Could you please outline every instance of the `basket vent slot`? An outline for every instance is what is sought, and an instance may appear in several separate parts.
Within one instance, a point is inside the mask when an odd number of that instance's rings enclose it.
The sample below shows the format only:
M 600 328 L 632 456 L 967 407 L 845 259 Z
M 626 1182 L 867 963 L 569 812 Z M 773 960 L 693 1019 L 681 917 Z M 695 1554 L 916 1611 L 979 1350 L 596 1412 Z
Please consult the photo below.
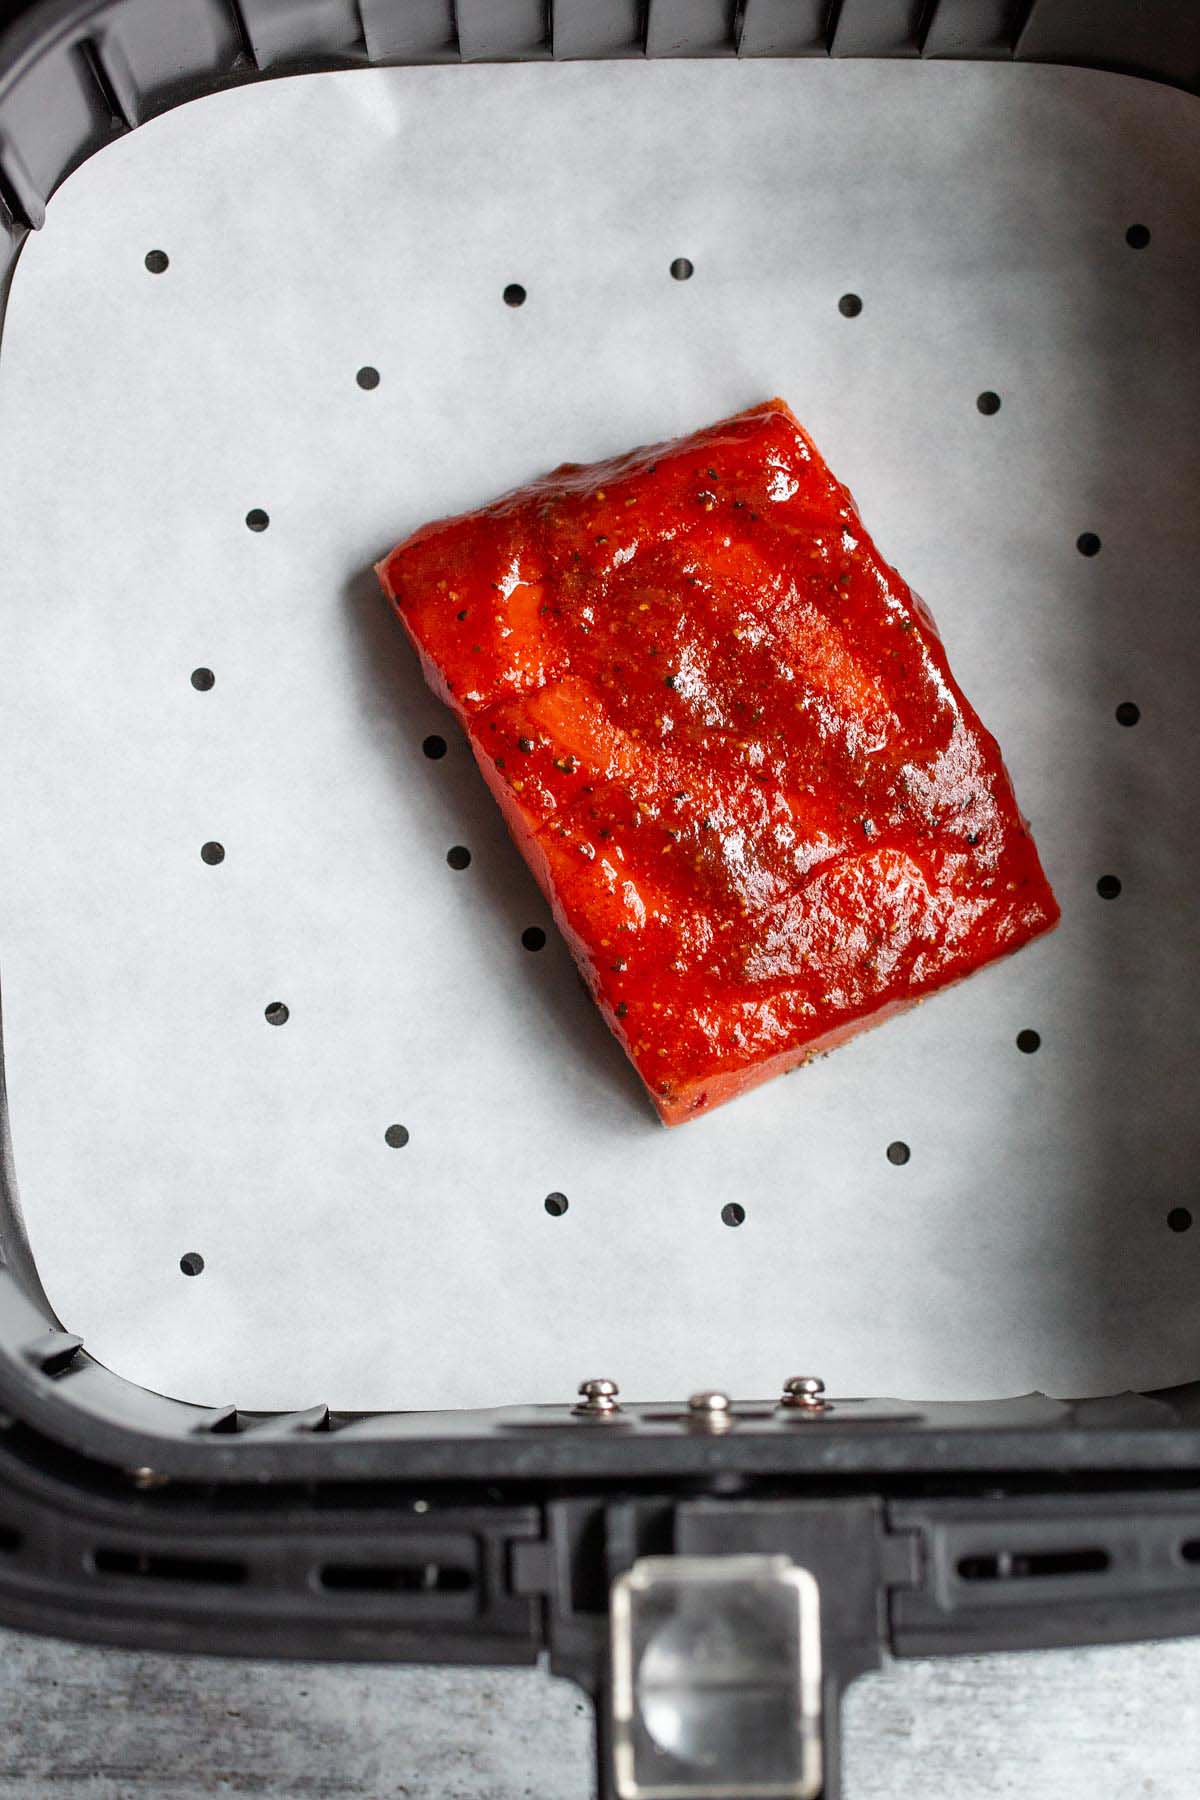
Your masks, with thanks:
M 318 1576 L 320 1585 L 328 1591 L 370 1593 L 460 1593 L 470 1591 L 475 1585 L 474 1573 L 465 1567 L 425 1561 L 401 1564 L 361 1564 L 329 1563 L 321 1566 Z
M 972 1582 L 1036 1579 L 1099 1573 L 1109 1569 L 1112 1560 L 1109 1552 L 1101 1547 L 1084 1547 L 1033 1551 L 1016 1551 L 1004 1550 L 966 1555 L 959 1559 L 956 1570 L 962 1580 Z
M 248 1571 L 243 1563 L 230 1559 L 196 1557 L 163 1553 L 111 1548 L 97 1548 L 92 1554 L 91 1565 L 94 1572 L 105 1576 L 170 1581 L 206 1585 L 238 1585 L 246 1580 Z

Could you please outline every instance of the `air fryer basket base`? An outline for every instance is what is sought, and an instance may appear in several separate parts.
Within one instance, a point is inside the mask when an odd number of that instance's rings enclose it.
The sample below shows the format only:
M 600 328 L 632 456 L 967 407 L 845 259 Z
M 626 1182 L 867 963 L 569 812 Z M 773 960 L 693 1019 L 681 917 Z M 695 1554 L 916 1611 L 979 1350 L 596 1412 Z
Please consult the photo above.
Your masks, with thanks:
M 23 537 L 3 593 L 6 690 L 0 725 L 5 1032 L 15 1160 L 35 1259 L 58 1315 L 107 1364 L 156 1391 L 255 1408 L 445 1406 L 563 1399 L 576 1375 L 604 1371 L 647 1398 L 711 1383 L 762 1395 L 810 1364 L 838 1391 L 953 1396 L 1165 1386 L 1197 1372 L 1193 1271 L 1200 1235 L 1172 1229 L 1193 1190 L 1196 973 L 1189 928 L 1195 857 L 1197 369 L 1191 304 L 1200 248 L 1194 108 L 1186 96 L 1087 71 L 993 66 L 801 63 L 405 69 L 317 77 L 206 99 L 114 145 L 68 181 L 15 274 L 0 366 L 0 480 Z M 1000 740 L 1065 912 L 1055 936 L 801 1073 L 673 1134 L 658 1127 L 556 938 L 530 953 L 521 932 L 550 921 L 460 742 L 381 605 L 369 564 L 421 519 L 475 503 L 552 465 L 686 430 L 778 390 L 797 408 L 887 553 L 932 605 L 962 684 Z

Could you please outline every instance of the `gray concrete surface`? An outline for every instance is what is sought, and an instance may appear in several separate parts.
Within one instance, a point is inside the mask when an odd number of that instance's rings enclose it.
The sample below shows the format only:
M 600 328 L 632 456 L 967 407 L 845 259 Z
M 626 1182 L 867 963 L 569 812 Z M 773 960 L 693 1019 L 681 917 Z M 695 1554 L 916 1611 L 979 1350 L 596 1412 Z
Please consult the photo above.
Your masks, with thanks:
M 572 1688 L 535 1671 L 471 1671 L 323 1666 L 165 1657 L 87 1648 L 0 1632 L 0 1800 L 201 1800 L 217 1794 L 283 1800 L 589 1800 L 591 1719 Z M 1195 1800 L 1200 1790 L 1200 1640 L 1080 1651 L 899 1664 L 860 1683 L 848 1699 L 846 1718 L 846 1800 L 1142 1800 Z

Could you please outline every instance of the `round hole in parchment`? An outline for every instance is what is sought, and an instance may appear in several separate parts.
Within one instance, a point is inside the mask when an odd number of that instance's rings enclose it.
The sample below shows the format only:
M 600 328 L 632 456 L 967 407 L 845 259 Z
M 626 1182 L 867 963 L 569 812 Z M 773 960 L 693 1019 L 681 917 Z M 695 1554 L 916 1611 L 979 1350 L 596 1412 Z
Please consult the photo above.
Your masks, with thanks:
M 899 1139 L 889 1144 L 886 1151 L 887 1160 L 895 1166 L 904 1166 L 910 1159 L 911 1153 L 909 1145 Z
M 197 1252 L 187 1252 L 180 1259 L 180 1269 L 184 1275 L 192 1277 L 197 1276 L 203 1271 L 205 1264 L 203 1256 Z
M 1151 238 L 1150 230 L 1145 224 L 1135 223 L 1128 227 L 1125 234 L 1125 240 L 1128 246 L 1135 249 L 1143 249 L 1149 245 Z
M 274 1026 L 281 1026 L 286 1023 L 290 1015 L 288 1006 L 280 1001 L 273 1001 L 266 1006 L 264 1015 L 268 1023 Z
M 379 386 L 381 378 L 378 370 L 370 365 L 364 365 L 357 370 L 356 377 L 357 386 L 366 391 L 371 391 Z
M 248 528 L 253 532 L 259 533 L 264 531 L 268 528 L 270 521 L 269 516 L 266 511 L 261 508 L 253 508 L 245 515 L 245 522 Z
M 1019 1031 L 1016 1037 L 1016 1045 L 1019 1051 L 1025 1054 L 1032 1054 L 1037 1052 L 1041 1045 L 1040 1034 L 1035 1030 L 1027 1028 Z
M 1086 557 L 1092 557 L 1099 553 L 1101 546 L 1101 538 L 1095 533 L 1088 530 L 1079 535 L 1076 541 L 1077 551 Z
M 694 275 L 694 265 L 691 260 L 685 257 L 677 257 L 669 264 L 669 272 L 672 278 L 677 281 L 686 281 Z
M 1181 1206 L 1173 1207 L 1168 1213 L 1166 1222 L 1170 1230 L 1177 1233 L 1185 1232 L 1191 1228 L 1193 1221 L 1193 1215 L 1188 1208 Z
M 1140 709 L 1136 703 L 1130 701 L 1126 701 L 1118 704 L 1115 710 L 1115 716 L 1118 723 L 1124 727 L 1134 727 L 1140 720 Z
M 451 869 L 458 871 L 465 870 L 471 863 L 471 852 L 466 846 L 454 845 L 446 852 L 446 860 Z
M 385 1143 L 391 1148 L 402 1148 L 408 1144 L 410 1135 L 409 1131 L 403 1124 L 393 1123 L 386 1128 L 384 1135 Z
M 745 1222 L 746 1210 L 739 1202 L 729 1202 L 722 1207 L 720 1215 L 723 1223 L 729 1227 L 739 1227 Z
M 1100 877 L 1096 884 L 1097 892 L 1102 899 L 1111 900 L 1119 896 L 1122 890 L 1122 885 L 1120 879 L 1114 875 L 1107 874 Z
M 839 313 L 846 318 L 854 318 L 860 315 L 863 309 L 863 302 L 860 296 L 855 293 L 846 293 L 841 296 L 838 302 Z
M 215 840 L 205 842 L 201 847 L 200 854 L 203 861 L 210 866 L 218 865 L 224 860 L 225 852 L 224 846 Z
M 568 1197 L 561 1192 L 555 1191 L 546 1195 L 544 1202 L 545 1212 L 554 1217 L 560 1217 L 567 1212 L 569 1205 Z
M 503 289 L 503 301 L 509 308 L 518 308 L 524 305 L 527 298 L 527 291 L 524 286 L 518 283 L 510 283 Z
M 447 744 L 445 739 L 437 734 L 429 734 L 423 741 L 422 747 L 424 755 L 431 760 L 439 760 L 447 754 Z
M 545 932 L 540 926 L 529 926 L 522 931 L 521 941 L 524 948 L 530 952 L 536 952 L 543 949 L 547 941 Z
M 202 692 L 211 690 L 215 683 L 215 676 L 213 671 L 206 667 L 198 667 L 191 672 L 190 681 L 194 689 Z
M 991 390 L 985 390 L 978 395 L 976 403 L 978 411 L 985 416 L 991 416 L 997 413 L 1001 407 L 1001 398 L 997 393 Z
M 151 273 L 157 275 L 166 272 L 169 266 L 169 258 L 166 252 L 160 249 L 153 249 L 146 253 L 144 260 L 146 269 Z

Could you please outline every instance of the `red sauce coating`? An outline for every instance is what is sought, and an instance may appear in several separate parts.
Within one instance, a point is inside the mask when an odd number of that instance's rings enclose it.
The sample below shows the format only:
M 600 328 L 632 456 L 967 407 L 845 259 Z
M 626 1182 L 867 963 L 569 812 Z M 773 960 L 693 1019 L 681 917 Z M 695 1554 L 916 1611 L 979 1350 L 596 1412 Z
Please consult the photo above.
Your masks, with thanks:
M 570 465 L 473 513 L 423 526 L 379 565 L 380 578 L 434 688 L 452 707 L 597 1001 L 667 1124 L 691 1118 L 1022 946 L 1060 916 L 995 743 L 956 684 L 930 613 L 876 550 L 851 500 L 783 401 L 772 400 L 691 436 L 590 466 Z

